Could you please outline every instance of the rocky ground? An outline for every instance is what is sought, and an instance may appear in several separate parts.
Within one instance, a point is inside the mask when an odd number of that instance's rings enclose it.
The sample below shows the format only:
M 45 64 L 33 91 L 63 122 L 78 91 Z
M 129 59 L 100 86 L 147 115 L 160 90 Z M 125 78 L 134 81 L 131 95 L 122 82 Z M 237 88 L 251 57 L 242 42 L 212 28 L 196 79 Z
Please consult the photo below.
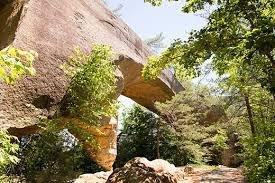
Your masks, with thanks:
M 178 181 L 178 183 L 245 183 L 244 177 L 242 174 L 242 170 L 239 168 L 229 168 L 224 166 L 214 167 L 209 167 L 207 166 L 197 167 L 198 166 L 185 169 L 187 168 L 185 167 L 179 167 L 177 168 L 181 170 L 186 173 L 184 173 L 184 179 L 180 178 L 182 177 L 177 177 Z M 76 182 L 77 183 L 106 183 L 108 176 L 112 173 L 110 172 L 98 172 L 100 173 L 92 174 L 86 174 L 81 176 Z

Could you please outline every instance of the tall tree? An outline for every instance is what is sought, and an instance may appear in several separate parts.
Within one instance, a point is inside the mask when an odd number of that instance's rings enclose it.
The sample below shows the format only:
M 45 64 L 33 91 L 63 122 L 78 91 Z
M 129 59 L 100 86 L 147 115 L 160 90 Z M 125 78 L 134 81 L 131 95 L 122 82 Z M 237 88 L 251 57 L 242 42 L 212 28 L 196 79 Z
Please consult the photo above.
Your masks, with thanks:
M 275 182 L 274 143 L 275 134 L 274 127 L 275 118 L 274 114 L 275 98 L 275 6 L 275 0 L 187 0 L 183 6 L 182 11 L 188 13 L 200 13 L 211 6 L 213 10 L 207 18 L 207 25 L 200 30 L 192 31 L 188 40 L 184 41 L 180 40 L 176 40 L 167 50 L 158 57 L 151 57 L 149 63 L 143 71 L 144 79 L 151 79 L 157 76 L 163 68 L 173 65 L 180 65 L 176 68 L 186 69 L 188 74 L 192 75 L 200 75 L 199 66 L 209 60 L 212 66 L 212 70 L 216 71 L 222 81 L 220 84 L 227 89 L 225 95 L 230 95 L 231 90 L 236 90 L 238 98 L 242 98 L 242 102 L 246 107 L 246 114 L 241 114 L 239 121 L 249 121 L 253 136 L 248 136 L 244 152 L 246 171 L 249 182 Z M 157 6 L 162 4 L 163 0 L 145 0 L 145 1 Z M 176 0 L 166 0 L 169 1 L 178 1 Z
M 202 11 L 210 5 L 214 7 L 214 9 L 208 18 L 208 22 L 206 26 L 200 30 L 191 32 L 188 41 L 177 40 L 162 54 L 158 57 L 153 57 L 145 69 L 143 74 L 148 77 L 152 72 L 154 77 L 159 74 L 162 69 L 178 63 L 186 69 L 192 70 L 192 73 L 199 74 L 196 68 L 210 58 L 213 68 L 219 75 L 225 75 L 229 77 L 228 72 L 235 72 L 238 76 L 242 76 L 244 71 L 250 74 L 248 79 L 242 82 L 245 83 L 251 79 L 255 80 L 260 83 L 262 87 L 267 88 L 275 96 L 275 36 L 274 32 L 275 26 L 275 1 L 271 0 L 187 0 L 183 7 L 182 12 L 191 13 Z M 163 0 L 145 0 L 145 2 L 149 2 L 155 5 L 160 5 Z
M 123 128 L 119 136 L 118 143 L 118 151 L 117 158 L 115 163 L 115 167 L 123 166 L 126 162 L 135 157 L 145 157 L 150 160 L 161 158 L 166 160 L 179 166 L 187 163 L 192 161 L 193 155 L 189 150 L 182 145 L 182 141 L 180 141 L 176 135 L 169 126 L 165 125 L 164 126 L 160 119 L 159 121 L 153 113 L 139 106 L 135 106 L 124 115 L 123 122 Z

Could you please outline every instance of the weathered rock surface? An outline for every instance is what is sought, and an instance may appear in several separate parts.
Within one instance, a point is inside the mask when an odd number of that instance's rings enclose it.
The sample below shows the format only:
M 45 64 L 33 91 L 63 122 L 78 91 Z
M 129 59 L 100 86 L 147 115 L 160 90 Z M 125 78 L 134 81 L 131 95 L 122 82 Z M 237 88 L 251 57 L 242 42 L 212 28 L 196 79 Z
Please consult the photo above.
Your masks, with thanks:
M 156 177 L 173 176 L 172 180 L 176 179 L 178 181 L 184 180 L 184 170 L 181 168 L 177 168 L 173 165 L 164 160 L 160 159 L 149 161 L 145 158 L 136 158 L 131 160 L 122 168 L 116 169 L 113 173 L 112 171 L 104 172 L 100 172 L 92 174 L 84 174 L 79 176 L 75 181 L 75 183 L 106 183 L 108 179 L 113 182 L 119 183 L 122 182 L 132 183 L 138 182 L 142 183 L 147 180 L 151 182 L 163 180 Z
M 93 174 L 84 174 L 79 176 L 79 178 L 78 178 L 73 182 L 76 183 L 106 183 L 106 182 L 108 178 L 112 172 L 110 171 L 108 172 L 100 172 Z
M 229 147 L 222 151 L 221 158 L 222 164 L 228 167 L 239 167 L 242 163 L 243 161 L 241 157 L 240 156 L 241 152 L 243 151 L 243 147 L 240 142 L 240 137 L 238 133 L 233 133 L 229 135 L 229 138 L 227 142 L 228 146 Z
M 206 111 L 206 114 L 205 115 L 201 120 L 200 124 L 203 125 L 208 126 L 206 125 L 211 125 L 215 123 L 220 120 L 224 119 L 225 121 L 226 117 L 227 119 L 225 111 L 222 106 L 218 105 L 214 105 L 210 106 Z
M 60 66 L 66 62 L 71 54 L 73 49 L 78 46 L 88 51 L 91 47 L 91 43 L 99 43 L 111 45 L 113 49 L 118 55 L 117 63 L 123 76 L 123 83 L 118 86 L 121 90 L 118 94 L 122 94 L 131 98 L 142 105 L 153 110 L 153 103 L 156 101 L 164 101 L 183 88 L 177 81 L 172 74 L 168 71 L 163 72 L 161 76 L 154 81 L 146 82 L 141 78 L 141 70 L 146 61 L 146 59 L 151 53 L 149 49 L 135 33 L 122 21 L 105 8 L 101 0 L 76 0 L 72 1 L 62 0 L 1 0 L 0 7 L 0 48 L 4 48 L 10 44 L 23 49 L 36 51 L 40 57 L 35 61 L 34 66 L 37 72 L 36 76 L 32 77 L 26 77 L 12 86 L 0 84 L 0 128 L 11 128 L 21 134 L 28 133 L 33 133 L 33 131 L 28 131 L 28 127 L 36 124 L 41 119 L 52 118 L 58 109 L 68 87 L 70 81 L 66 78 L 64 73 Z M 112 124 L 112 128 L 107 128 L 103 127 L 103 133 L 110 134 L 117 126 Z M 112 151 L 113 144 L 109 144 L 110 151 Z M 110 163 L 106 168 L 111 168 Z M 105 121 L 104 125 L 110 123 Z M 115 138 L 113 135 L 108 138 Z M 109 139 L 110 142 L 115 142 Z M 97 155 L 101 153 L 96 152 Z
M 196 166 L 194 167 L 188 166 L 188 171 L 186 171 L 186 167 L 177 167 L 177 169 L 180 169 L 185 172 L 185 174 L 184 178 L 180 179 L 178 179 L 178 183 L 242 183 L 246 182 L 244 178 L 243 171 L 241 168 L 230 168 L 223 166 L 213 167 L 201 166 L 203 167 Z M 110 172 L 98 172 L 100 173 L 90 174 L 86 174 L 82 175 L 78 178 L 76 183 L 106 183 L 108 176 L 112 173 Z M 191 167 L 192 171 L 189 171 Z
M 90 134 L 96 139 L 96 143 L 98 144 L 98 148 L 94 148 L 94 144 L 85 142 L 85 138 L 83 141 L 85 149 L 89 152 L 90 157 L 99 165 L 100 165 L 107 170 L 111 170 L 114 162 L 116 158 L 117 140 L 117 119 L 113 118 L 109 119 L 110 118 L 105 118 L 102 122 L 101 126 L 97 127 L 93 126 L 89 126 L 88 127 L 86 123 L 80 123 L 82 122 L 77 119 L 73 119 L 71 120 L 75 123 L 73 124 L 80 129 L 84 130 Z M 78 134 L 74 133 L 74 134 L 80 141 L 83 138 L 81 134 Z
M 151 183 L 176 183 L 178 182 L 176 178 L 173 174 L 177 173 L 177 168 L 173 165 L 164 160 L 158 159 L 153 161 L 149 161 L 145 158 L 139 158 L 139 157 L 131 160 L 127 163 L 123 166 L 125 167 L 115 169 L 114 171 L 109 177 L 106 183 L 144 183 L 142 182 Z

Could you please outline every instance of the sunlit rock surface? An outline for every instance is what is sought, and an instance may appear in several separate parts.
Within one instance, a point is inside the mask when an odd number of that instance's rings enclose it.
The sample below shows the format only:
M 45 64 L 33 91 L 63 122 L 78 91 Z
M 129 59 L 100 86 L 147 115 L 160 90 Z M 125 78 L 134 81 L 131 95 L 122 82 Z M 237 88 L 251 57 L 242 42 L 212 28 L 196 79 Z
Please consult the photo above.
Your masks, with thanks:
M 131 160 L 125 164 L 122 168 L 118 168 L 114 170 L 112 174 L 109 177 L 106 183 L 140 183 L 144 182 L 149 183 L 177 183 L 178 181 L 175 175 L 178 171 L 176 167 L 172 164 L 166 161 L 161 159 L 157 159 L 152 161 L 148 161 L 146 158 L 142 158 L 138 157 Z
M 75 181 L 75 183 L 146 183 L 175 183 L 183 181 L 184 177 L 184 172 L 182 168 L 178 168 L 166 161 L 161 159 L 157 159 L 152 161 L 150 161 L 145 158 L 140 157 L 136 157 L 125 164 L 123 167 L 115 169 L 112 173 L 112 171 L 104 172 L 100 172 L 92 174 L 84 174 L 79 176 Z
M 106 183 L 106 182 L 108 178 L 112 172 L 110 171 L 108 172 L 100 172 L 93 174 L 85 174 L 81 175 L 76 179 L 74 183 Z
M 1 128 L 13 128 L 13 130 L 19 129 L 21 135 L 25 133 L 34 133 L 26 127 L 35 125 L 41 119 L 53 118 L 54 114 L 58 111 L 59 107 L 68 87 L 70 81 L 66 78 L 64 73 L 60 66 L 66 62 L 71 54 L 73 49 L 78 46 L 86 50 L 90 49 L 92 43 L 99 43 L 111 45 L 118 56 L 116 61 L 123 76 L 123 83 L 118 84 L 120 89 L 118 95 L 122 94 L 130 98 L 149 109 L 154 110 L 153 103 L 156 101 L 164 101 L 182 89 L 182 88 L 171 72 L 167 71 L 163 72 L 160 78 L 154 81 L 146 82 L 141 78 L 141 69 L 146 62 L 146 58 L 152 54 L 150 50 L 142 41 L 122 20 L 118 18 L 109 11 L 100 0 L 76 0 L 72 1 L 62 0 L 1 0 L 0 7 L 0 48 L 4 48 L 10 44 L 23 49 L 36 51 L 40 57 L 35 61 L 34 66 L 37 72 L 36 76 L 32 77 L 27 77 L 19 81 L 15 85 L 9 86 L 0 83 L 0 124 Z M 116 125 L 114 125 L 110 128 L 103 125 L 102 129 L 104 134 L 110 134 L 110 130 L 114 132 Z M 112 163 L 108 157 L 105 157 L 109 165 L 102 163 L 106 169 L 110 169 Z M 104 140 L 111 142 L 109 146 L 112 150 L 114 140 Z M 97 151 L 93 157 L 97 159 L 101 153 Z M 105 135 L 104 138 L 115 138 L 114 135 Z M 104 157 L 105 152 L 101 151 Z

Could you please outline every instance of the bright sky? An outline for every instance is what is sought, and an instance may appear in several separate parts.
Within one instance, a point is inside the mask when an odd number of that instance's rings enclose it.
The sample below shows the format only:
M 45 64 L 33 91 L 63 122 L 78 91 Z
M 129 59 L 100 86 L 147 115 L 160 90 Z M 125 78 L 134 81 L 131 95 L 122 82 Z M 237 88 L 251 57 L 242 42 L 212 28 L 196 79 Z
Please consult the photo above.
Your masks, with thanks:
M 191 30 L 195 29 L 199 29 L 206 24 L 206 20 L 198 15 L 190 14 L 186 14 L 181 12 L 182 2 L 175 2 L 165 3 L 160 7 L 154 7 L 150 4 L 146 3 L 142 0 L 106 0 L 108 6 L 112 9 L 117 8 L 121 3 L 124 7 L 119 11 L 120 17 L 143 39 L 151 38 L 158 34 L 162 32 L 165 38 L 164 42 L 167 47 L 173 40 L 178 38 L 187 39 Z M 121 96 L 119 99 L 123 106 L 119 109 L 119 118 L 121 118 L 121 114 L 124 109 L 133 105 L 134 102 L 129 99 L 125 97 Z M 119 123 L 119 128 L 121 128 L 121 123 Z M 121 119 L 118 120 L 121 122 Z
M 181 12 L 182 2 L 165 2 L 162 6 L 158 7 L 154 7 L 150 4 L 146 3 L 142 0 L 106 0 L 107 4 L 113 9 L 119 6 L 120 3 L 124 7 L 120 10 L 121 18 L 143 39 L 153 37 L 158 34 L 162 32 L 166 38 L 165 42 L 167 46 L 176 38 L 181 38 L 185 39 L 188 38 L 188 33 L 193 29 L 199 29 L 206 24 L 206 20 L 197 15 L 187 14 Z

